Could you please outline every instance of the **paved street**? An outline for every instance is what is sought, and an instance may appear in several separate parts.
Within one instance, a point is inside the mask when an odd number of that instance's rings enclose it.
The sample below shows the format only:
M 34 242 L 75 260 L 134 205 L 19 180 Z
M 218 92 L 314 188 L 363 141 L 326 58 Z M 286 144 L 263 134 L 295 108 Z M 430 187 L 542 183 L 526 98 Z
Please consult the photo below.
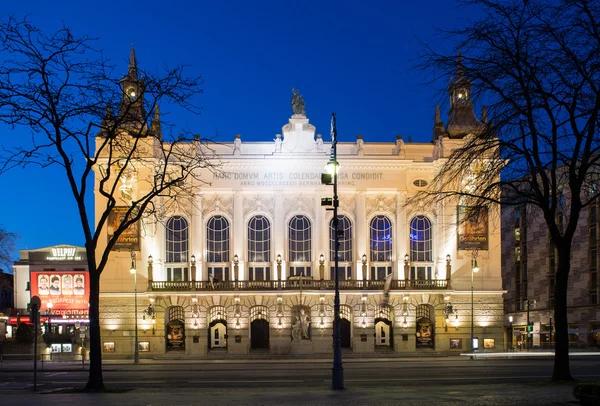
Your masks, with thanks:
M 328 360 L 176 361 L 143 361 L 141 365 L 119 362 L 106 362 L 104 370 L 105 384 L 111 389 L 127 391 L 126 393 L 95 395 L 85 394 L 57 394 L 61 389 L 84 387 L 88 373 L 77 363 L 46 363 L 38 375 L 40 394 L 31 394 L 32 372 L 28 363 L 13 361 L 4 363 L 0 372 L 0 390 L 3 400 L 21 403 L 27 398 L 35 402 L 70 404 L 231 404 L 419 404 L 426 400 L 428 404 L 518 404 L 530 405 L 563 404 L 574 400 L 569 385 L 548 385 L 553 361 L 547 359 L 481 360 L 454 357 L 444 358 L 378 360 L 361 358 L 344 362 L 345 392 L 330 391 L 331 364 Z M 571 363 L 573 376 L 581 380 L 600 380 L 600 359 L 595 358 L 573 359 Z

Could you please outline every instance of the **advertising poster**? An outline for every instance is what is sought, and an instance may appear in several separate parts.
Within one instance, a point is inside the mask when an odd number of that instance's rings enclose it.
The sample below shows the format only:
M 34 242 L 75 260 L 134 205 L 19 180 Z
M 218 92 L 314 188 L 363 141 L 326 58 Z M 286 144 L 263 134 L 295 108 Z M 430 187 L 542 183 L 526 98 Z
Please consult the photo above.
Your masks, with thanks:
M 40 311 L 50 311 L 51 315 L 84 316 L 88 316 L 89 312 L 89 276 L 87 272 L 79 271 L 45 271 L 41 272 L 31 272 L 30 287 L 32 296 L 39 296 L 41 300 Z M 47 304 L 52 302 L 51 309 Z
M 433 325 L 431 320 L 423 318 L 417 321 L 416 344 L 419 347 L 434 347 L 433 334 Z
M 457 234 L 459 250 L 474 250 L 472 249 L 484 250 L 488 250 L 488 209 L 484 206 L 458 206 L 458 229 Z
M 462 349 L 462 338 L 451 338 L 450 341 L 450 348 L 453 349 Z
M 138 251 L 140 250 L 140 241 L 139 222 L 127 228 L 119 237 L 113 249 L 115 250 Z M 110 239 L 114 236 L 114 231 L 118 228 L 123 221 L 128 210 L 128 207 L 116 207 L 109 213 L 108 224 L 108 238 Z
M 185 348 L 184 333 L 184 326 L 182 322 L 178 320 L 170 321 L 167 327 L 167 344 L 169 350 L 181 350 Z

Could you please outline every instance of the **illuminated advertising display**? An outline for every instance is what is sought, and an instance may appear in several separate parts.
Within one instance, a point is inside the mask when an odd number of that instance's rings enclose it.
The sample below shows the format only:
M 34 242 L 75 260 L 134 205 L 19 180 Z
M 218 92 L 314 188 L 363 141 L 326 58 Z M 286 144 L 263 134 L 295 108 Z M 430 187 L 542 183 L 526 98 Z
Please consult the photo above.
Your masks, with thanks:
M 40 296 L 41 302 L 40 311 L 49 311 L 51 315 L 82 316 L 88 316 L 89 312 L 89 278 L 87 272 L 81 271 L 45 271 L 41 272 L 31 272 L 31 296 Z
M 488 212 L 487 207 L 481 206 L 458 206 L 458 250 L 488 250 Z
M 134 223 L 127 228 L 118 238 L 112 250 L 124 250 L 129 251 L 133 250 L 138 251 L 140 250 L 139 223 Z M 114 230 L 118 229 L 124 219 L 129 208 L 125 207 L 116 207 L 109 213 L 108 222 L 108 238 L 110 239 L 114 234 Z

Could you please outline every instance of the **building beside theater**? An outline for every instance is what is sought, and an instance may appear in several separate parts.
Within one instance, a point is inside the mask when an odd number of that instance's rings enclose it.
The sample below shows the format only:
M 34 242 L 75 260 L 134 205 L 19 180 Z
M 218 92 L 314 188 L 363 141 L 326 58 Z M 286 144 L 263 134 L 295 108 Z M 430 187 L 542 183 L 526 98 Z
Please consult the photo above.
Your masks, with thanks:
M 140 356 L 206 356 L 212 353 L 245 354 L 255 351 L 273 354 L 302 353 L 332 353 L 334 271 L 332 212 L 321 205 L 322 199 L 332 197 L 332 187 L 321 183 L 321 175 L 329 159 L 331 143 L 310 123 L 302 97 L 296 92 L 292 99 L 292 116 L 283 123 L 281 134 L 265 134 L 265 142 L 245 142 L 239 134 L 233 142 L 200 146 L 190 143 L 189 148 L 199 148 L 221 167 L 196 174 L 205 182 L 194 180 L 192 202 L 175 210 L 163 200 L 155 202 L 165 215 L 158 221 L 145 219 L 114 248 L 101 279 L 100 318 L 104 357 L 132 357 L 134 350 L 135 322 L 137 318 Z M 458 216 L 470 208 L 448 203 L 431 206 L 407 204 L 409 197 L 428 187 L 450 151 L 463 143 L 465 137 L 476 136 L 480 123 L 474 115 L 468 80 L 460 72 L 448 91 L 451 102 L 448 125 L 444 125 L 436 108 L 432 143 L 407 143 L 399 135 L 390 142 L 368 142 L 358 135 L 355 142 L 338 142 L 339 190 L 341 324 L 342 346 L 355 353 L 436 351 L 441 352 L 470 350 L 471 319 L 480 350 L 504 350 L 499 208 L 493 207 L 480 211 L 477 219 L 459 223 Z M 125 208 L 143 192 L 152 176 L 141 169 L 121 179 L 119 206 Z M 161 142 L 158 112 L 143 140 L 143 160 L 158 160 Z M 128 75 L 121 81 L 124 94 L 141 94 L 135 57 L 132 53 Z M 129 269 L 136 269 L 138 313 L 134 314 L 134 278 Z M 386 276 L 392 275 L 388 302 L 383 299 Z M 96 208 L 105 206 L 104 197 L 96 193 Z M 476 260 L 481 271 L 472 274 L 472 261 Z M 112 220 L 120 219 L 116 209 Z
M 47 346 L 46 351 L 55 353 L 72 352 L 78 352 L 79 347 L 88 345 L 89 284 L 87 260 L 84 248 L 75 246 L 62 244 L 54 246 L 31 250 L 20 250 L 20 259 L 14 263 L 14 290 L 15 306 L 19 316 L 10 317 L 9 332 L 12 338 L 19 322 L 29 323 L 29 304 L 33 296 L 38 296 L 41 301 L 40 311 L 43 339 Z
M 554 292 L 558 259 L 556 249 L 552 245 L 547 227 L 542 215 L 535 207 L 523 205 L 515 207 L 508 206 L 502 209 L 502 251 L 503 285 L 507 292 L 505 299 L 505 326 L 514 348 L 550 348 L 554 346 L 555 325 L 553 324 L 554 306 Z M 597 201 L 583 210 L 573 241 L 567 301 L 569 344 L 572 347 L 600 346 L 600 309 L 598 277 L 600 242 L 599 205 Z M 563 221 L 566 196 L 562 196 L 558 209 L 558 225 Z M 527 329 L 528 321 L 531 327 L 528 336 Z

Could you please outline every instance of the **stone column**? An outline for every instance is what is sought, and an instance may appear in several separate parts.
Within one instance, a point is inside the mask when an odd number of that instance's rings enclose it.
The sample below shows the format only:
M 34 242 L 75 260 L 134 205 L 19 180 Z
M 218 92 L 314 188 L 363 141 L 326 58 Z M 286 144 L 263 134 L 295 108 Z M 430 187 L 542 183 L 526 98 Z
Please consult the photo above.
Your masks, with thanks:
M 314 243 L 313 262 L 313 268 L 316 272 L 313 272 L 313 278 L 320 279 L 324 277 L 324 275 L 320 275 L 320 267 L 319 258 L 322 253 L 327 261 L 328 257 L 326 249 L 326 235 L 329 225 L 325 213 L 326 212 L 325 207 L 320 206 L 322 194 L 318 192 L 314 194 L 315 219 L 315 223 L 313 226 L 313 239 Z
M 355 245 L 356 249 L 357 267 L 356 266 L 357 272 L 356 279 L 360 279 L 364 280 L 368 279 L 362 273 L 362 263 L 361 259 L 363 254 L 367 254 L 367 271 L 368 269 L 368 263 L 370 259 L 369 257 L 370 253 L 368 249 L 369 233 L 366 215 L 366 209 L 365 192 L 361 191 L 356 196 L 356 221 L 355 228 L 356 230 L 355 235 L 356 241 Z M 360 275 L 358 272 L 360 269 Z
M 398 279 L 408 279 L 408 275 L 405 271 L 404 262 L 404 258 L 405 254 L 409 253 L 408 238 L 408 225 L 406 217 L 406 211 L 404 207 L 406 200 L 406 192 L 398 192 L 396 199 L 397 204 L 396 213 L 396 243 L 394 244 L 397 248 L 397 252 L 396 261 L 398 269 Z
M 244 253 L 245 229 L 243 207 L 243 203 L 244 195 L 239 191 L 235 191 L 233 197 L 234 216 L 233 221 L 233 244 L 232 256 L 238 255 L 239 265 L 239 272 L 238 276 L 240 280 L 245 280 L 244 263 Z
M 275 198 L 274 220 L 272 237 L 274 253 L 272 254 L 276 257 L 279 253 L 282 258 L 282 266 L 281 279 L 286 280 L 285 264 L 287 257 L 287 253 L 285 248 L 286 236 L 285 211 L 284 204 L 285 196 L 283 190 L 274 190 Z
M 204 260 L 203 255 L 204 250 L 202 249 L 204 241 L 203 240 L 203 232 L 204 228 L 202 210 L 202 197 L 198 192 L 195 197 L 192 209 L 191 238 L 191 245 L 190 256 L 195 255 L 196 259 L 195 274 L 189 280 L 203 280 L 202 275 L 202 264 Z M 193 268 L 190 272 L 194 272 Z

